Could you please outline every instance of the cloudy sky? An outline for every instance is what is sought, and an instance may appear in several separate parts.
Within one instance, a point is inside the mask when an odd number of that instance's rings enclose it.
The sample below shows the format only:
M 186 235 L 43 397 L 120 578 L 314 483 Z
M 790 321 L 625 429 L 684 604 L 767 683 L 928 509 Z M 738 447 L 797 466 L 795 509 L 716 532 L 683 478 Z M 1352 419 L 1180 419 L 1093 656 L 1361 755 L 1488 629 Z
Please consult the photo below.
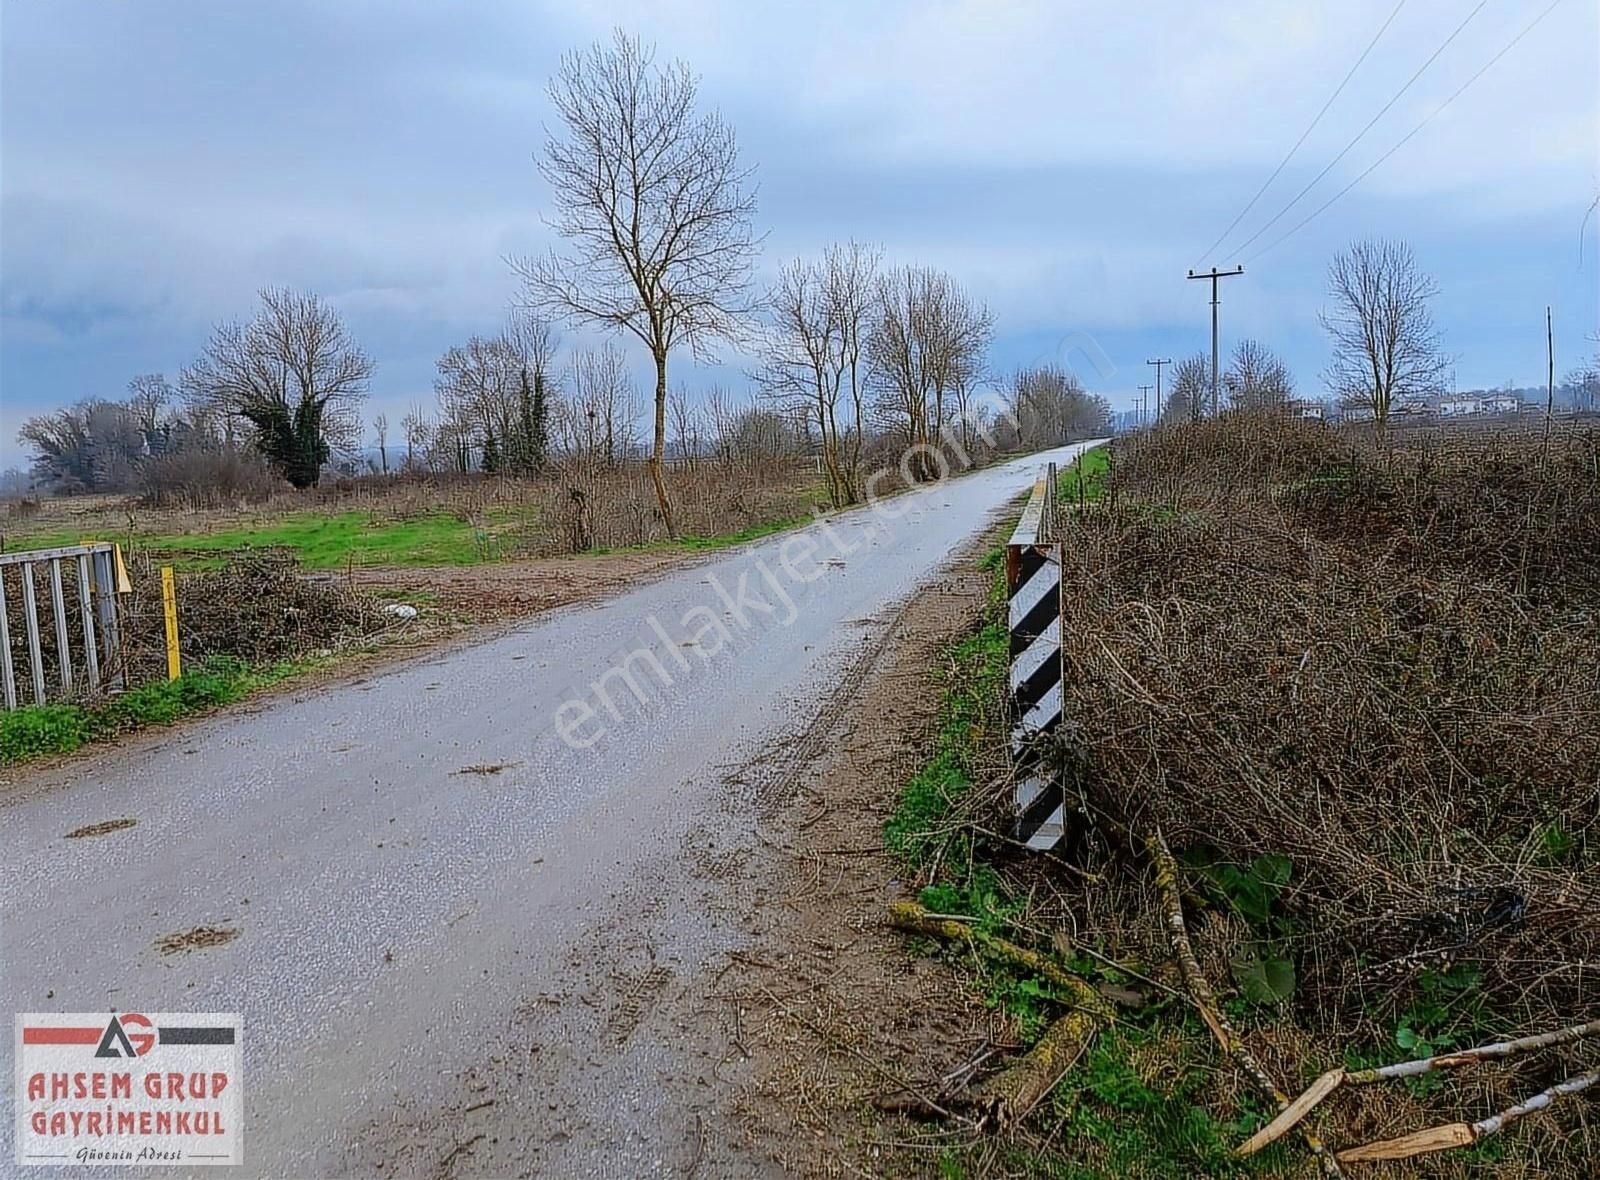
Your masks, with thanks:
M 548 195 L 533 161 L 551 117 L 543 86 L 561 52 L 626 28 L 702 75 L 702 100 L 732 121 L 759 180 L 765 270 L 849 236 L 882 244 L 889 259 L 944 266 L 986 300 L 996 315 L 995 368 L 1062 358 L 1120 405 L 1149 374 L 1144 359 L 1208 346 L 1207 285 L 1183 280 L 1189 266 L 1245 262 L 1247 274 L 1224 285 L 1223 340 L 1255 335 L 1287 355 L 1304 389 L 1315 391 L 1327 351 L 1316 322 L 1329 255 L 1361 235 L 1403 236 L 1443 288 L 1435 312 L 1463 386 L 1544 378 L 1543 308 L 1554 305 L 1560 370 L 1595 348 L 1600 244 L 1591 207 L 1600 191 L 1600 3 L 1560 0 L 1538 25 L 1404 146 L 1319 217 L 1272 246 L 1452 96 L 1546 8 L 1544 0 L 1409 0 L 1298 154 L 1217 254 L 1201 256 L 1276 166 L 1395 8 L 1395 0 L 1180 2 L 841 2 L 485 3 L 4 0 L 0 5 L 0 465 L 19 461 L 14 430 L 28 413 L 87 396 L 118 396 L 136 372 L 178 374 L 218 319 L 248 316 L 258 287 L 288 283 L 328 296 L 378 363 L 371 412 L 430 402 L 434 360 L 450 344 L 497 327 L 517 289 L 504 258 L 543 248 Z M 1312 192 L 1248 248 L 1238 248 L 1332 160 L 1476 8 L 1465 28 Z M 692 388 L 720 376 L 684 362 L 677 369 Z

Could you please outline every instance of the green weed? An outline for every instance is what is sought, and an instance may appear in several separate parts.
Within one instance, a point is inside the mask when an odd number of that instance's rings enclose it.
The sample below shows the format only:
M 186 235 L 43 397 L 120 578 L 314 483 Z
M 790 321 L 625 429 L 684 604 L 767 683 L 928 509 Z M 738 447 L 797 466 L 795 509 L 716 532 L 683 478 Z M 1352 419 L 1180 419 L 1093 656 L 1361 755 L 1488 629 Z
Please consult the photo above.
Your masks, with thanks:
M 311 668 L 317 661 L 292 660 L 256 667 L 230 657 L 216 657 L 175 680 L 145 684 L 88 706 L 72 703 L 33 705 L 0 714 L 0 764 L 10 764 L 36 757 L 71 753 L 87 743 L 148 726 L 170 724 L 186 716 L 217 708 Z
M 1071 464 L 1057 471 L 1057 499 L 1070 504 L 1099 499 L 1104 493 L 1110 473 L 1110 460 L 1109 449 L 1103 445 L 1083 453 Z
M 0 714 L 0 764 L 8 764 L 47 754 L 72 752 L 92 738 L 92 731 L 84 710 L 78 706 L 69 704 L 43 704 L 24 707 Z
M 950 672 L 946 675 L 932 757 L 909 783 L 883 830 L 888 851 L 915 867 L 926 863 L 957 837 L 944 835 L 936 830 L 971 784 L 973 759 L 985 734 L 994 722 L 1000 703 L 1000 689 L 1007 675 L 1008 635 L 1002 626 L 993 621 L 958 642 L 949 652 Z

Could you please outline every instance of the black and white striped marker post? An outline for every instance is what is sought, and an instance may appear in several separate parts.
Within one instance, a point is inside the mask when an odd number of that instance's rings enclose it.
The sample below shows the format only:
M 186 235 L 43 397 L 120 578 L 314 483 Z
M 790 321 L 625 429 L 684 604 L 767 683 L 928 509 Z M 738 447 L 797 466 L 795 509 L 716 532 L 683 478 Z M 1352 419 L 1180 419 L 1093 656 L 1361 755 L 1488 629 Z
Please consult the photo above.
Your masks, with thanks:
M 1016 787 L 1016 838 L 1037 851 L 1052 848 L 1064 835 L 1064 794 L 1051 769 L 1040 764 L 1038 749 L 1062 718 L 1061 613 L 1061 559 L 1055 534 L 1056 468 L 1052 463 L 1037 483 L 1006 548 L 1010 661 L 1009 685 L 1013 719 L 1011 737 L 1013 760 L 1021 776 Z

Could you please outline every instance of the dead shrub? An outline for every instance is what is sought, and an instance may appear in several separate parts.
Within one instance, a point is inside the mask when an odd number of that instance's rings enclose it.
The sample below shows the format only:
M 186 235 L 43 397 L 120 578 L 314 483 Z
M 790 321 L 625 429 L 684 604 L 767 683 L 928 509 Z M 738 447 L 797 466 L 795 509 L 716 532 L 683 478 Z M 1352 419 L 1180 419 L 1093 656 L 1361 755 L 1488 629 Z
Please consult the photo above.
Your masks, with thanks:
M 153 458 L 138 466 L 138 480 L 141 504 L 146 507 L 202 509 L 264 503 L 287 484 L 258 455 L 235 451 L 189 451 Z
M 220 568 L 179 573 L 176 581 L 182 655 L 192 665 L 220 655 L 259 664 L 300 656 L 382 629 L 384 621 L 373 600 L 338 577 L 302 574 L 288 550 L 260 549 L 232 554 Z M 165 646 L 159 568 L 148 556 L 136 555 L 128 561 L 134 592 L 123 597 L 123 634 L 131 681 L 136 683 L 165 674 Z
M 1318 475 L 1345 462 L 1352 445 L 1326 424 L 1267 410 L 1233 410 L 1214 418 L 1175 424 L 1117 440 L 1114 450 L 1113 487 L 1115 493 L 1175 506 L 1260 495 L 1264 489 Z
M 603 464 L 580 460 L 555 465 L 550 476 L 528 485 L 541 526 L 530 542 L 538 556 L 576 552 L 586 548 L 623 548 L 665 541 L 669 538 L 657 506 L 648 470 L 643 464 Z M 687 538 L 721 536 L 809 516 L 811 510 L 826 503 L 820 485 L 798 477 L 794 460 L 776 459 L 769 462 L 707 463 L 668 469 L 667 478 L 680 534 Z
M 1216 427 L 1145 442 L 1113 474 L 1121 495 L 1066 525 L 1066 716 L 1091 810 L 1127 831 L 1162 826 L 1171 840 L 1237 865 L 1280 854 L 1294 865 L 1283 903 L 1293 923 L 1301 1011 L 1314 1027 L 1397 1014 L 1427 979 L 1465 967 L 1502 1024 L 1549 1028 L 1593 1013 L 1600 932 L 1600 597 L 1593 437 L 1545 450 L 1536 438 L 1465 457 L 1350 451 L 1330 432 L 1259 432 L 1234 439 Z M 1204 508 L 1206 486 L 1224 486 L 1241 470 L 1260 480 L 1251 495 L 1235 489 Z M 1250 448 L 1271 444 L 1278 453 L 1249 459 Z

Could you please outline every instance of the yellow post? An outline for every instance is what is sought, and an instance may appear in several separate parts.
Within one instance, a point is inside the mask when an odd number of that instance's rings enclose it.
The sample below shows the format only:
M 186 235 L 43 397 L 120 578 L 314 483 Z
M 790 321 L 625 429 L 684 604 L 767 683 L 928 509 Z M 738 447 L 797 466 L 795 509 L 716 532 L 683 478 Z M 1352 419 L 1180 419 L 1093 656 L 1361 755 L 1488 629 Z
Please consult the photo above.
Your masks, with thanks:
M 169 566 L 161 567 L 162 594 L 165 628 L 167 663 L 169 680 L 177 680 L 181 674 L 181 665 L 174 574 L 173 568 Z

